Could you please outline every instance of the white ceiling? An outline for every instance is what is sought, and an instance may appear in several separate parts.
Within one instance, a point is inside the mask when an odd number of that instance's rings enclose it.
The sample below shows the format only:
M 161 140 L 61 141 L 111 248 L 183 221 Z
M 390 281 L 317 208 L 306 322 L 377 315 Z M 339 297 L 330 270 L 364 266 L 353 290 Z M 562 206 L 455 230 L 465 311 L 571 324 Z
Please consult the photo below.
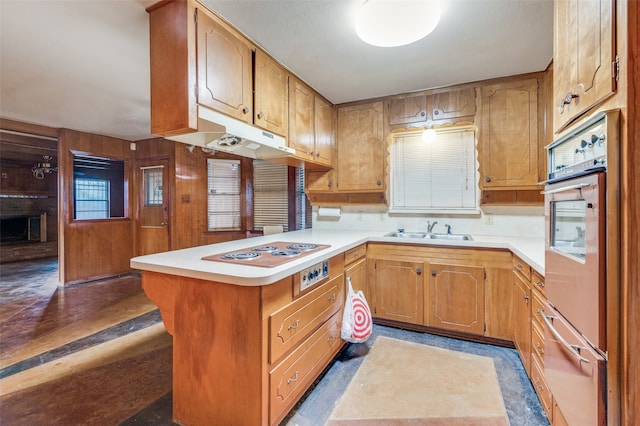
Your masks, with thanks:
M 361 42 L 353 30 L 354 12 L 365 0 L 202 0 L 206 5 L 215 10 L 332 102 L 337 103 L 516 74 L 544 70 L 552 59 L 552 0 L 443 0 L 444 8 L 440 24 L 427 38 L 408 46 L 393 48 L 372 47 Z M 149 62 L 148 17 L 145 8 L 157 0 L 0 0 L 0 116 L 55 127 L 63 127 L 134 140 L 149 138 Z

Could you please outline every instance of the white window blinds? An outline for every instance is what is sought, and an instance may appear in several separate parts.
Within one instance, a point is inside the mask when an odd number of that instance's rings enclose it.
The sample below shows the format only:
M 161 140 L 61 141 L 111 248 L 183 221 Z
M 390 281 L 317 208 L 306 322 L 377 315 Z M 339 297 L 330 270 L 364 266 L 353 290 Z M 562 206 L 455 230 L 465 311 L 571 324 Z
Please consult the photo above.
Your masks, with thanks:
M 240 200 L 240 162 L 237 160 L 226 160 L 208 159 L 207 162 L 208 167 L 207 171 L 208 205 L 208 230 L 225 230 L 240 229 L 241 211 Z
M 262 160 L 254 160 L 253 165 L 254 215 L 254 229 L 261 229 L 265 226 L 276 225 L 282 225 L 285 232 L 288 230 L 288 166 Z
M 436 140 L 430 143 L 423 142 L 421 131 L 398 134 L 393 137 L 391 149 L 391 203 L 390 212 L 405 213 L 425 212 L 436 213 L 468 213 L 477 211 L 478 207 L 476 165 L 475 131 L 470 128 L 459 128 L 455 129 L 438 130 Z

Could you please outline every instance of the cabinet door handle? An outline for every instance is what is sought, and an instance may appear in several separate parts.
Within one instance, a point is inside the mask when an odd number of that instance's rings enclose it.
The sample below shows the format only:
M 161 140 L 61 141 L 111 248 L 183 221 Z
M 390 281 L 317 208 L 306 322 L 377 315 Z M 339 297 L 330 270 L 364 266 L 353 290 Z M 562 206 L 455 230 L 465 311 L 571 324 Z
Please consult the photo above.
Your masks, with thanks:
M 259 112 L 257 115 L 258 120 L 259 119 L 262 119 L 264 116 L 263 112 Z
M 376 184 L 379 186 L 383 183 L 382 182 L 381 180 L 377 180 Z
M 242 111 L 244 114 L 248 114 L 250 110 L 249 109 L 249 108 L 245 106 L 242 110 Z
M 333 294 L 329 297 L 328 296 L 328 301 L 331 302 L 335 301 L 336 300 L 336 296 L 337 295 Z
M 529 296 L 525 295 L 523 295 L 523 301 L 524 299 L 527 303 L 530 298 Z
M 485 179 L 486 182 L 491 182 L 491 178 L 488 176 L 486 176 Z
M 437 274 L 437 271 L 434 269 L 431 270 L 431 275 L 434 276 L 438 275 Z
M 537 280 L 535 284 L 537 284 L 535 285 L 541 288 L 543 288 L 545 286 L 544 282 L 538 281 Z
M 299 371 L 297 371 L 296 370 L 295 375 L 293 378 L 289 378 L 287 381 L 287 384 L 290 384 L 297 381 L 298 379 Z
M 420 275 L 421 275 L 422 271 L 421 268 L 417 268 L 416 271 L 417 274 Z
M 569 91 L 564 98 L 560 99 L 559 105 L 558 106 L 558 110 L 561 115 L 564 111 L 565 106 L 570 104 L 572 100 L 579 97 L 579 95 Z
M 287 329 L 289 330 L 296 329 L 298 328 L 299 324 L 299 320 L 296 320 L 295 324 L 293 324 L 289 325 Z
M 328 183 L 328 187 L 331 188 L 332 186 L 332 181 L 329 181 Z

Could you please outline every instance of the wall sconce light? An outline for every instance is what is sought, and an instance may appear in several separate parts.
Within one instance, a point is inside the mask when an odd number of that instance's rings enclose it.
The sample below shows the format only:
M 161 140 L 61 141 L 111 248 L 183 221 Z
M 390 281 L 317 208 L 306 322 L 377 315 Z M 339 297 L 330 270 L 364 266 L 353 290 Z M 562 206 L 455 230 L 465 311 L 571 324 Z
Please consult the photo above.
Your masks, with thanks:
M 433 129 L 425 129 L 422 134 L 422 138 L 423 142 L 428 143 L 434 143 L 437 137 L 437 132 Z
M 45 174 L 49 174 L 58 170 L 57 165 L 51 163 L 53 157 L 46 155 L 43 156 L 44 162 L 36 163 L 32 168 L 32 172 L 35 178 L 40 180 L 44 179 Z

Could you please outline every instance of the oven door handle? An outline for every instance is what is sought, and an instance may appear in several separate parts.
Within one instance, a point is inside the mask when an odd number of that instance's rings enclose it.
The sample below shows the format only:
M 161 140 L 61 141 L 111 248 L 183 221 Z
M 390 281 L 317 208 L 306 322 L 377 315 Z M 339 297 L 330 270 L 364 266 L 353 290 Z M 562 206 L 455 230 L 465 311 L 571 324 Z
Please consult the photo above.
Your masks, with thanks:
M 555 317 L 545 315 L 543 311 L 541 316 L 544 321 L 546 325 L 552 333 L 558 340 L 561 344 L 563 346 L 579 361 L 589 363 L 589 360 L 581 356 L 578 352 L 578 348 L 571 345 L 565 340 L 553 326 L 553 324 L 549 319 Z
M 579 183 L 581 184 L 576 184 L 550 190 L 540 192 L 544 195 L 557 193 L 577 189 L 580 191 L 584 188 L 592 186 L 592 184 L 590 183 Z

